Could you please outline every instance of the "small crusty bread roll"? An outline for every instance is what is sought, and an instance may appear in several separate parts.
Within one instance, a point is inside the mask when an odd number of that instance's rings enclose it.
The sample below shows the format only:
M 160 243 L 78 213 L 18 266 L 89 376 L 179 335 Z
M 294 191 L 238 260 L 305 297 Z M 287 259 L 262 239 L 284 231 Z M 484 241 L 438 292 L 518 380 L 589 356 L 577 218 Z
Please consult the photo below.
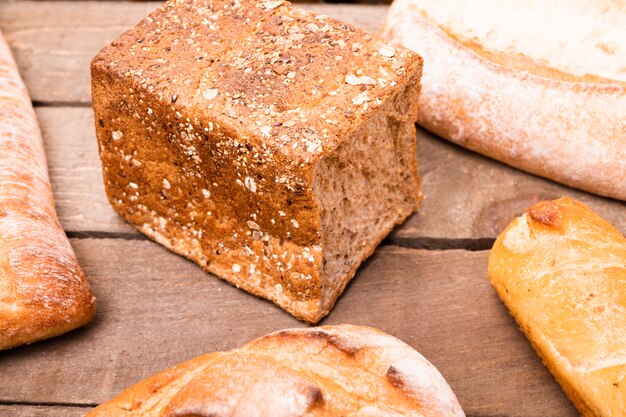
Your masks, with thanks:
M 623 1 L 588 0 L 485 0 L 470 2 L 463 0 L 395 0 L 389 12 L 384 37 L 420 53 L 424 61 L 418 120 L 422 126 L 449 140 L 523 170 L 584 190 L 626 201 L 626 46 L 626 8 Z
M 544 201 L 528 209 L 526 213 L 512 222 L 496 241 L 489 259 L 489 275 L 494 287 L 540 356 L 582 415 L 598 417 L 622 417 L 626 408 L 626 240 L 621 233 L 583 204 L 568 198 L 552 201 Z
M 217 352 L 198 357 L 147 379 L 89 413 L 86 417 L 293 417 L 297 416 L 388 417 L 410 416 L 431 417 L 463 417 L 464 413 L 451 389 L 436 368 L 413 349 L 393 337 L 372 328 L 344 325 L 313 328 L 283 330 L 257 339 L 240 348 L 226 352 Z
M 62 227 L 57 219 L 46 164 L 46 160 L 40 132 L 30 99 L 6 42 L 0 32 L 0 350 L 58 335 L 83 325 L 90 321 L 95 312 L 95 300 Z

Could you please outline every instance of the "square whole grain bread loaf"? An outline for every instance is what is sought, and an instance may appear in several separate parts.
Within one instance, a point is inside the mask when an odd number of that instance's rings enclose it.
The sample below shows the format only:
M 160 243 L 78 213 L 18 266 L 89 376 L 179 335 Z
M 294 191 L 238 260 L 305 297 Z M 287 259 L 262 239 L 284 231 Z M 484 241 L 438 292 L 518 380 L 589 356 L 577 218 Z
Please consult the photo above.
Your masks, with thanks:
M 415 128 L 422 58 L 406 49 L 389 46 L 376 37 L 341 22 L 293 7 L 286 1 L 170 1 L 104 49 L 92 61 L 92 85 L 95 120 L 106 191 L 111 204 L 121 216 L 151 238 L 238 287 L 272 301 L 300 319 L 315 323 L 328 313 L 362 261 L 370 255 L 390 230 L 417 209 L 420 201 Z

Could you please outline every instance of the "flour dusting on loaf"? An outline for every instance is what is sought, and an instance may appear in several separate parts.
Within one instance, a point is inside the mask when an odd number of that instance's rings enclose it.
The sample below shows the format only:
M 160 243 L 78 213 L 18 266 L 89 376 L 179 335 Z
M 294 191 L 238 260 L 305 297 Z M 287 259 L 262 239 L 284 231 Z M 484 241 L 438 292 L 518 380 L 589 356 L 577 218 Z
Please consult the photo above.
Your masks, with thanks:
M 420 202 L 414 125 L 422 61 L 417 55 L 402 47 L 391 47 L 378 38 L 339 21 L 292 7 L 288 2 L 224 1 L 185 0 L 168 2 L 100 52 L 92 61 L 92 87 L 97 134 L 107 196 L 118 213 L 146 235 L 240 288 L 270 300 L 304 321 L 315 322 L 328 313 L 360 264 L 392 228 L 416 210 Z
M 65 333 L 90 321 L 95 311 L 94 299 L 68 240 L 56 216 L 41 135 L 29 96 L 19 74 L 8 46 L 0 33 L 0 152 L 0 350 Z
M 626 5 L 623 1 L 589 0 L 530 0 L 522 1 L 482 0 L 472 8 L 463 0 L 416 0 L 412 2 L 439 25 L 456 37 L 466 42 L 477 42 L 490 52 L 514 52 L 544 62 L 551 67 L 576 76 L 594 75 L 603 78 L 626 81 L 626 28 L 623 24 L 626 19 Z
M 465 417 L 453 392 L 436 368 L 414 350 L 396 339 L 377 330 L 358 326 L 341 325 L 315 328 L 283 330 L 257 339 L 239 349 L 202 356 L 144 381 L 92 411 L 87 417 L 210 416 L 304 417 L 365 416 Z
M 429 0 L 396 0 L 391 7 L 384 32 L 385 38 L 418 52 L 425 60 L 418 122 L 424 127 L 449 140 L 518 168 L 584 190 L 626 201 L 626 86 L 622 51 L 626 50 L 620 16 L 624 16 L 623 7 L 614 2 L 609 6 L 603 0 L 569 2 L 558 0 L 521 2 L 488 0 L 474 4 L 469 9 L 459 1 L 438 2 Z M 583 44 L 566 38 L 573 31 L 587 39 Z M 565 30 L 555 30 L 551 24 L 565 25 L 566 21 L 571 25 Z

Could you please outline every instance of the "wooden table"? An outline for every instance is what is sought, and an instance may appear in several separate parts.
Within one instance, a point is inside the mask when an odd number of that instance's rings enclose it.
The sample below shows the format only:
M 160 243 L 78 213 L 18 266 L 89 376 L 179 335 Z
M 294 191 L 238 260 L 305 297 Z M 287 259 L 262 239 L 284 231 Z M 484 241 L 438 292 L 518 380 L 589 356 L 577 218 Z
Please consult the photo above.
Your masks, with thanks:
M 304 325 L 273 305 L 238 290 L 152 242 L 119 219 L 106 201 L 102 183 L 90 105 L 88 62 L 98 50 L 157 6 L 154 2 L 0 2 L 0 26 L 13 49 L 35 105 L 44 137 L 59 216 L 98 299 L 96 320 L 84 328 L 61 337 L 0 353 L 0 416 L 79 416 L 136 382 L 160 370 L 206 352 L 233 348 L 273 330 Z M 539 200 L 569 195 L 587 203 L 624 232 L 626 228 L 626 204 L 586 194 L 516 170 L 459 148 L 420 130 L 418 142 L 422 188 L 426 198 L 421 211 L 395 230 L 362 268 L 323 324 L 348 323 L 375 326 L 409 343 L 434 363 L 450 383 L 468 416 L 566 417 L 578 415 L 542 364 L 490 286 L 486 274 L 487 252 L 499 231 L 527 206 Z M 382 23 L 388 6 L 311 4 L 307 7 L 377 32 Z

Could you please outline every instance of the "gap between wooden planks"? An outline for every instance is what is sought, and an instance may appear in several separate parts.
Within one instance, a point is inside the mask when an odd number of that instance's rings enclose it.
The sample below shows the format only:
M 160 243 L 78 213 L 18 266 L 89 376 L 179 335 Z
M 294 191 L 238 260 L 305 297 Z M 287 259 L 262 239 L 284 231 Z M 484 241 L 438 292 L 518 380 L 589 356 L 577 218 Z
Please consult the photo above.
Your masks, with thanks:
M 61 221 L 70 236 L 141 238 L 138 234 L 115 215 L 104 196 L 91 112 L 89 108 L 89 63 L 92 56 L 112 39 L 156 8 L 156 3 L 134 2 L 30 2 L 0 3 L 0 25 L 15 52 L 19 65 L 34 100 L 47 106 L 61 103 L 88 107 L 38 107 L 38 113 L 47 149 L 52 180 Z M 423 248 L 448 248 L 487 249 L 505 225 L 528 206 L 540 200 L 569 195 L 584 201 L 624 232 L 626 228 L 625 203 L 594 196 L 515 170 L 447 143 L 425 132 L 420 132 L 418 153 L 423 192 L 426 198 L 421 211 L 392 233 L 386 242 L 403 246 Z M 381 28 L 388 6 L 307 4 L 302 6 L 342 19 L 373 32 Z
M 13 417 L 81 417 L 89 411 L 90 411 L 92 407 L 84 407 L 56 405 L 44 405 L 22 404 L 4 404 L 0 403 L 0 416 Z
M 418 150 L 419 168 L 425 200 L 420 211 L 393 232 L 385 243 L 421 248 L 443 248 L 488 249 L 499 232 L 517 215 L 530 205 L 538 201 L 568 195 L 586 202 L 620 229 L 626 232 L 626 204 L 577 191 L 544 179 L 526 174 L 437 138 L 422 130 L 418 131 Z M 69 236 L 88 237 L 118 237 L 132 239 L 141 238 L 138 232 L 119 218 L 108 203 L 104 191 L 91 108 L 39 107 L 37 111 L 45 142 L 51 178 L 60 220 Z
M 102 239 L 71 239 L 99 300 L 97 320 L 86 328 L 55 339 L 1 354 L 0 405 L 15 415 L 34 416 L 62 413 L 71 417 L 84 414 L 76 408 L 50 405 L 55 403 L 94 404 L 104 401 L 138 380 L 188 358 L 206 352 L 234 347 L 271 330 L 303 325 L 270 304 L 246 294 L 206 274 L 188 262 L 145 240 L 112 212 L 104 196 L 89 104 L 88 63 L 97 50 L 157 6 L 153 3 L 55 2 L 0 3 L 0 27 L 6 32 L 35 101 L 46 106 L 37 108 L 48 152 L 49 165 L 61 220 L 70 235 Z M 325 323 L 346 322 L 376 326 L 407 341 L 435 363 L 448 379 L 469 416 L 573 416 L 577 414 L 541 364 L 485 279 L 487 252 L 409 250 L 389 245 L 379 249 L 357 276 Z M 393 233 L 387 242 L 404 246 L 486 249 L 503 226 L 532 202 L 567 194 L 585 201 L 622 230 L 626 230 L 625 204 L 592 196 L 509 168 L 420 132 L 418 136 L 423 190 L 427 198 L 421 211 Z M 382 24 L 386 6 L 313 5 L 315 9 L 374 31 Z M 2 399 L 8 403 L 31 402 L 48 405 L 2 405 Z
M 4 352 L 0 356 L 0 402 L 95 404 L 105 401 L 139 380 L 184 360 L 210 351 L 234 348 L 254 338 L 275 330 L 304 325 L 270 303 L 247 294 L 203 272 L 193 264 L 148 241 L 127 241 L 116 239 L 73 239 L 72 244 L 98 298 L 98 315 L 93 323 L 82 329 L 57 338 Z M 486 278 L 487 251 L 426 251 L 387 246 L 379 249 L 360 271 L 323 324 L 351 323 L 376 327 L 407 342 L 434 363 L 450 383 L 468 415 L 520 417 L 524 416 L 573 417 L 576 413 L 504 308 Z

